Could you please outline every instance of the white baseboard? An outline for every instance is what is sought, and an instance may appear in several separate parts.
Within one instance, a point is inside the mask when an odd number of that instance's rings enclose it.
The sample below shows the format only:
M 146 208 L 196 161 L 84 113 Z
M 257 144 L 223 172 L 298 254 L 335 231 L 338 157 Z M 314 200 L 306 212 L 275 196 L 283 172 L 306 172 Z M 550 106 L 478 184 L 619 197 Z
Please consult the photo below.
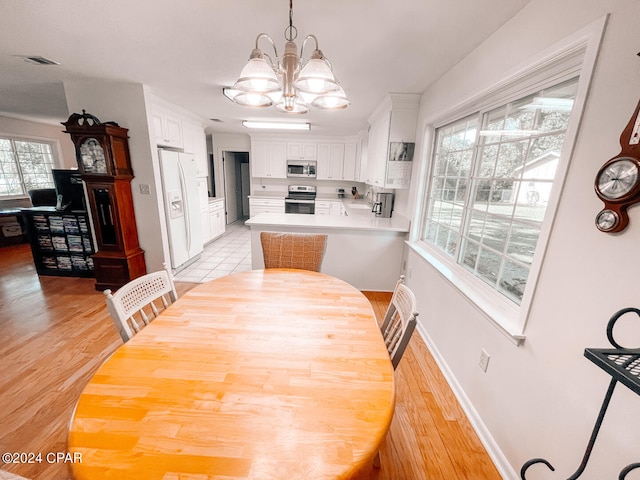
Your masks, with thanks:
M 418 323 L 416 328 L 439 367 L 475 431 L 500 474 L 504 480 L 519 480 L 520 476 L 513 468 L 505 456 L 464 391 L 446 362 L 422 325 Z

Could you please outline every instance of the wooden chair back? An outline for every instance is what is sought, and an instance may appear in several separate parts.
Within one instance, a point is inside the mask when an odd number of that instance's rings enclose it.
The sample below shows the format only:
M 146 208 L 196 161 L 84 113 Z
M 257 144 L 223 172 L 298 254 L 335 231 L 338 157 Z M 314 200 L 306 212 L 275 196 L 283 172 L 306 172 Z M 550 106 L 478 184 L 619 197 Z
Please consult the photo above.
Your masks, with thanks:
M 110 314 L 124 342 L 126 342 L 178 298 L 171 272 L 165 263 L 163 265 L 164 269 L 159 271 L 150 273 L 132 280 L 113 293 L 108 289 L 103 292 L 106 297 L 106 303 Z
M 319 272 L 323 260 L 327 242 L 327 234 L 322 234 L 279 232 L 261 232 L 260 237 L 263 253 L 265 268 L 290 268 L 307 270 Z
M 391 359 L 394 370 L 399 363 L 404 353 L 415 328 L 418 314 L 416 310 L 417 306 L 415 295 L 404 283 L 405 276 L 401 276 L 397 283 L 381 327 L 381 331 Z

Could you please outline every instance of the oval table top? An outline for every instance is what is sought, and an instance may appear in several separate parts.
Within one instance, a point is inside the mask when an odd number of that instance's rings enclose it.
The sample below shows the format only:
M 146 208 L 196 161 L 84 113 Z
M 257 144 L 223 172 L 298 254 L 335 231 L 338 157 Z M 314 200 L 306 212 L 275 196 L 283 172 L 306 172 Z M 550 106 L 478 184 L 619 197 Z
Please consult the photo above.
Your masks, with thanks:
M 281 480 L 286 479 L 353 479 L 371 463 L 390 425 L 394 407 L 393 370 L 369 301 L 361 292 L 341 280 L 321 273 L 300 270 L 270 269 L 233 274 L 197 286 L 182 297 L 122 347 L 100 367 L 80 396 L 70 427 L 68 451 L 81 454 L 82 462 L 71 465 L 74 479 L 198 480 L 229 479 Z

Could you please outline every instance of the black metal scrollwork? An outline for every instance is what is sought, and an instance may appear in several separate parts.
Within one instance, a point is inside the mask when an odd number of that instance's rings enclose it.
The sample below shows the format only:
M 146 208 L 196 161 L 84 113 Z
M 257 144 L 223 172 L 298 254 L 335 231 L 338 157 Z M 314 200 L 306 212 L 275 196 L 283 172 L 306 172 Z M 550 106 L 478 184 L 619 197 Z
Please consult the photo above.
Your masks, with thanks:
M 612 379 L 610 383 L 604 399 L 581 463 L 578 468 L 567 480 L 575 480 L 579 478 L 585 470 L 607 409 L 617 383 L 620 378 L 612 374 Z M 638 350 L 631 350 L 620 345 L 615 339 L 613 335 L 613 330 L 616 323 L 621 317 L 628 313 L 634 313 L 640 317 L 640 309 L 629 307 L 617 311 L 610 319 L 607 325 L 607 337 L 610 343 L 621 353 L 633 352 L 636 357 L 638 356 Z M 552 471 L 556 471 L 550 462 L 542 458 L 534 458 L 524 463 L 520 471 L 521 480 L 527 480 L 526 473 L 531 466 L 541 463 L 547 466 Z M 624 468 L 619 475 L 619 480 L 625 480 L 627 474 L 636 469 L 640 468 L 640 463 L 633 463 Z M 586 356 L 589 349 L 587 349 L 584 354 Z M 630 386 L 626 381 L 625 385 Z

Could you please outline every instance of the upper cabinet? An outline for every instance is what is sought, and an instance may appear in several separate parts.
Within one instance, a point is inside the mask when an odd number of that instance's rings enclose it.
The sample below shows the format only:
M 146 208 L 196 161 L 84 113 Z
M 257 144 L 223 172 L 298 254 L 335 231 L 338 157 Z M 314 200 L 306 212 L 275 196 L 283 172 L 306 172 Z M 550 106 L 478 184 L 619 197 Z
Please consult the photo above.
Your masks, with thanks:
M 251 172 L 253 177 L 270 178 L 286 178 L 287 144 L 284 142 L 260 140 L 252 140 L 251 145 L 251 158 L 250 156 Z
M 360 169 L 358 150 L 358 144 L 355 142 L 348 142 L 344 144 L 344 153 L 343 176 L 343 180 L 359 181 Z
M 186 119 L 182 120 L 183 134 L 183 151 L 186 153 L 190 153 L 194 154 L 196 158 L 197 171 L 198 177 L 204 177 L 209 175 L 208 156 L 207 152 L 206 135 L 202 125 L 193 121 Z
M 158 97 L 152 96 L 151 105 L 151 115 L 153 131 L 153 137 L 157 146 L 179 149 L 186 153 L 194 154 L 197 162 L 198 176 L 203 177 L 208 175 L 208 169 L 206 137 L 202 121 L 186 111 Z
M 366 143 L 366 132 L 362 131 L 358 136 L 330 136 L 313 138 L 309 137 L 300 140 L 285 136 L 273 136 L 262 134 L 251 135 L 251 155 L 250 160 L 252 177 L 263 178 L 286 178 L 286 165 L 288 160 L 317 161 L 316 180 L 347 181 L 365 182 L 364 171 L 361 165 L 362 155 L 364 151 L 363 147 Z
M 317 179 L 322 180 L 340 180 L 344 179 L 344 163 L 345 145 L 343 144 L 338 143 L 334 144 L 318 144 L 317 153 L 318 151 L 317 162 Z
M 182 123 L 180 117 L 169 110 L 159 103 L 154 102 L 152 114 L 154 133 L 154 137 L 158 146 L 164 146 L 174 148 L 183 148 L 183 142 Z
M 369 118 L 370 127 L 369 132 L 366 173 L 366 183 L 385 188 L 408 188 L 410 184 L 413 148 L 415 141 L 415 137 L 420 96 L 419 94 L 389 94 Z M 410 156 L 404 155 L 395 155 L 396 150 L 403 148 L 404 144 L 409 144 Z
M 287 159 L 296 160 L 302 160 L 313 161 L 317 159 L 317 147 L 316 143 L 310 143 L 288 142 L 287 145 Z

